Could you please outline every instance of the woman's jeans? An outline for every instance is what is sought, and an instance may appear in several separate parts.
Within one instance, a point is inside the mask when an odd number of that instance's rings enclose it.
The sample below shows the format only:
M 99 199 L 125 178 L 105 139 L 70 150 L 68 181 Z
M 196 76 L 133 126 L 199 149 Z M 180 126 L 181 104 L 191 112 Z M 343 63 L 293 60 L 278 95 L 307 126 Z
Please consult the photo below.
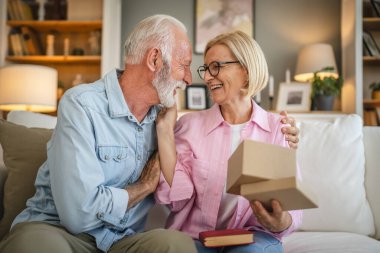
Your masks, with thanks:
M 196 247 L 199 253 L 283 253 L 284 251 L 281 242 L 272 236 L 266 233 L 262 232 L 254 231 L 254 243 L 245 245 L 233 246 L 213 248 L 208 248 L 204 246 L 199 240 L 195 240 Z

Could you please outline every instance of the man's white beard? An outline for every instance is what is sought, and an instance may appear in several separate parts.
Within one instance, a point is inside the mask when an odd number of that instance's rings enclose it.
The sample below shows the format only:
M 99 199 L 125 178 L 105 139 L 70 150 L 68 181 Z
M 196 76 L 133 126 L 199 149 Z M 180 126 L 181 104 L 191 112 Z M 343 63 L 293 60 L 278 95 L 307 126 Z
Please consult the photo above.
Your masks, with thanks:
M 164 63 L 163 67 L 161 69 L 156 75 L 156 76 L 153 81 L 153 85 L 156 89 L 160 100 L 160 103 L 166 107 L 172 107 L 175 103 L 176 102 L 174 94 L 174 90 L 178 87 L 184 90 L 186 87 L 186 83 L 183 81 L 178 81 L 173 79 L 170 75 L 170 69 L 169 64 Z

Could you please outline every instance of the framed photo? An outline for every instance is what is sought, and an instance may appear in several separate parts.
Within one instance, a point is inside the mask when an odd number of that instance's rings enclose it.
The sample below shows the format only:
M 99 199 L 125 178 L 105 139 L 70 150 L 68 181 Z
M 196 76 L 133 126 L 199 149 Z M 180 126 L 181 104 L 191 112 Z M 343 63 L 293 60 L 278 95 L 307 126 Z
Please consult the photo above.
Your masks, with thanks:
M 377 16 L 380 17 L 380 1 L 378 0 L 371 0 L 371 4 L 373 8 L 374 9 Z
M 236 30 L 240 30 L 253 37 L 253 23 L 254 19 L 253 15 L 254 11 L 254 0 L 195 0 L 195 21 L 194 30 L 195 36 L 194 54 L 202 54 L 208 41 L 220 34 L 226 32 L 231 32 Z
M 208 107 L 208 98 L 207 87 L 206 85 L 198 84 L 194 84 L 187 86 L 185 90 L 186 109 L 195 110 L 200 110 L 207 109 Z
M 376 56 L 380 55 L 380 50 L 370 32 L 366 31 L 363 31 L 363 42 L 364 46 L 368 51 L 371 56 Z
M 310 97 L 311 93 L 311 87 L 310 83 L 299 83 L 293 82 L 295 83 L 280 83 L 280 87 L 278 95 L 277 102 L 276 111 L 282 111 L 282 110 L 290 112 L 305 112 L 310 111 L 311 101 Z

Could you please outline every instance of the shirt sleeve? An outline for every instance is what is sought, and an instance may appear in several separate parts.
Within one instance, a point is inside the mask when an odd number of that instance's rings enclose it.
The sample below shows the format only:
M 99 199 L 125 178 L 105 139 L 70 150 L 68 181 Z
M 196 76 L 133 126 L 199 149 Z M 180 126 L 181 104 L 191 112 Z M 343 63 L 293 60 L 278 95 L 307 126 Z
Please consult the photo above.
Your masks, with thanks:
M 73 94 L 68 91 L 60 102 L 57 125 L 52 138 L 48 146 L 48 159 L 47 161 L 50 173 L 52 195 L 62 224 L 71 232 L 75 234 L 90 230 L 104 225 L 104 223 L 117 229 L 123 224 L 126 211 L 128 206 L 129 196 L 126 190 L 111 187 L 104 185 L 105 177 L 97 156 L 94 132 L 91 117 L 86 113 L 85 106 L 80 103 Z
M 166 181 L 162 173 L 161 174 L 159 184 L 157 188 L 155 194 L 155 198 L 158 204 L 164 204 L 168 205 L 171 211 L 175 212 L 181 210 L 192 197 L 194 193 L 194 186 L 191 177 L 191 160 L 193 156 L 187 143 L 186 138 L 186 129 L 185 125 L 181 119 L 177 123 L 175 131 L 175 137 L 177 156 L 177 160 L 174 172 L 174 175 L 171 187 L 169 185 Z

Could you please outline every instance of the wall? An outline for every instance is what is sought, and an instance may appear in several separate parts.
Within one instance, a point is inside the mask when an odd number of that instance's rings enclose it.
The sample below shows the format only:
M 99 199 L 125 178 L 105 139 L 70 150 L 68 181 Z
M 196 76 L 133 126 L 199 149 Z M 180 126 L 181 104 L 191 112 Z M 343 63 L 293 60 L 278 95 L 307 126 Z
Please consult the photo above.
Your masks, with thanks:
M 338 67 L 340 72 L 340 59 L 341 55 L 340 44 L 340 0 L 255 0 L 255 32 L 254 30 L 255 38 L 261 46 L 266 55 L 269 67 L 269 72 L 274 76 L 275 82 L 275 91 L 277 91 L 279 82 L 285 80 L 285 71 L 289 67 L 293 77 L 298 50 L 307 44 L 320 42 L 329 43 L 333 45 Z M 194 1 L 190 0 L 123 0 L 122 5 L 122 21 L 121 44 L 122 46 L 127 36 L 138 22 L 145 17 L 158 13 L 171 15 L 179 19 L 188 27 L 189 37 L 193 42 L 194 6 Z M 196 70 L 198 66 L 203 64 L 203 56 L 199 55 L 193 55 L 193 62 L 192 66 L 193 78 L 193 83 L 200 83 L 203 81 L 198 77 Z M 262 94 L 263 106 L 267 108 L 267 90 L 264 90 Z

